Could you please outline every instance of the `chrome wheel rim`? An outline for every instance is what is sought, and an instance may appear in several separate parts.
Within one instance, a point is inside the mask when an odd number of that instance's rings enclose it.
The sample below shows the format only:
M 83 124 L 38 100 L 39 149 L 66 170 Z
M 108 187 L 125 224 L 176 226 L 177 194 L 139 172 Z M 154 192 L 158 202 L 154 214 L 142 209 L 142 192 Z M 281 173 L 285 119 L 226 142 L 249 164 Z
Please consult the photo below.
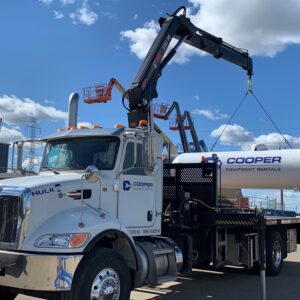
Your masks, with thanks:
M 276 241 L 273 246 L 273 253 L 272 253 L 274 265 L 277 269 L 280 265 L 282 260 L 282 254 L 281 245 L 279 241 Z
M 91 290 L 90 297 L 91 300 L 118 300 L 120 295 L 120 281 L 119 277 L 117 273 L 114 269 L 110 268 L 105 268 L 98 273 L 94 280 L 92 284 Z

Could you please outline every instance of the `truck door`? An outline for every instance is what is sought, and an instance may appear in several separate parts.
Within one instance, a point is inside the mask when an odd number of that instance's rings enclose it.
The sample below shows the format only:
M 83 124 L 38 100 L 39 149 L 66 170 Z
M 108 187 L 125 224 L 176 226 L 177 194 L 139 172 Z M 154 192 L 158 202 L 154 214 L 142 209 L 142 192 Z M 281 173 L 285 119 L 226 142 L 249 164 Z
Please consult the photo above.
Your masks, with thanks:
M 143 145 L 141 141 L 128 140 L 125 145 L 125 149 L 123 155 L 123 165 L 121 165 L 123 170 L 120 176 L 120 189 L 119 194 L 118 217 L 121 223 L 128 227 L 148 227 L 154 224 L 156 215 L 155 210 L 155 176 L 150 176 L 146 175 L 145 168 L 143 167 L 144 163 L 143 152 Z

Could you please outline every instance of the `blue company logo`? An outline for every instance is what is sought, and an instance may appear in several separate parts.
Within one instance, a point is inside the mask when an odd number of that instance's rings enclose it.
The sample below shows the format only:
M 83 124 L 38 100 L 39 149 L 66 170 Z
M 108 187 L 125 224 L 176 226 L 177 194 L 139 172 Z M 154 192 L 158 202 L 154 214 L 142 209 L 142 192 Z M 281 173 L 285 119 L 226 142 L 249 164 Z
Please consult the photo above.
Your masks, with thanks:
M 227 163 L 230 164 L 280 164 L 281 162 L 282 157 L 276 156 L 274 157 L 242 157 L 232 158 L 232 157 L 227 159 Z
M 123 190 L 128 191 L 130 190 L 132 186 L 130 182 L 131 181 L 123 181 Z

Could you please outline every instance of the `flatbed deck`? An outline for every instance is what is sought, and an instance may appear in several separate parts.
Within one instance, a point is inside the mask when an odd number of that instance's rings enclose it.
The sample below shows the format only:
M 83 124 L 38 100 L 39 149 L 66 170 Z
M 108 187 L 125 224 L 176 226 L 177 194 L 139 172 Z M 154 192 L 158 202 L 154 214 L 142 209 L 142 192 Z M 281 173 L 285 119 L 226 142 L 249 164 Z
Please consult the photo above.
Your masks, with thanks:
M 265 216 L 266 223 L 267 227 L 269 225 L 285 225 L 296 224 L 300 224 L 300 216 L 294 217 L 287 217 L 269 216 Z

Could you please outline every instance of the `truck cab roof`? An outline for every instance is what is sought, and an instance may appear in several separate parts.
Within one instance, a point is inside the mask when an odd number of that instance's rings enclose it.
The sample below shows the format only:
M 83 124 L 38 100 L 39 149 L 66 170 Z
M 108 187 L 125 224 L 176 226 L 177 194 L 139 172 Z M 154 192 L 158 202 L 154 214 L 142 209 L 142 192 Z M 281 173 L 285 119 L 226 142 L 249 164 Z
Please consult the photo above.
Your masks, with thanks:
M 91 129 L 85 128 L 87 129 L 81 129 L 67 130 L 59 132 L 58 132 L 43 139 L 43 140 L 47 141 L 60 138 L 69 138 L 78 137 L 107 136 L 118 136 L 127 130 L 124 128 L 99 128 Z

